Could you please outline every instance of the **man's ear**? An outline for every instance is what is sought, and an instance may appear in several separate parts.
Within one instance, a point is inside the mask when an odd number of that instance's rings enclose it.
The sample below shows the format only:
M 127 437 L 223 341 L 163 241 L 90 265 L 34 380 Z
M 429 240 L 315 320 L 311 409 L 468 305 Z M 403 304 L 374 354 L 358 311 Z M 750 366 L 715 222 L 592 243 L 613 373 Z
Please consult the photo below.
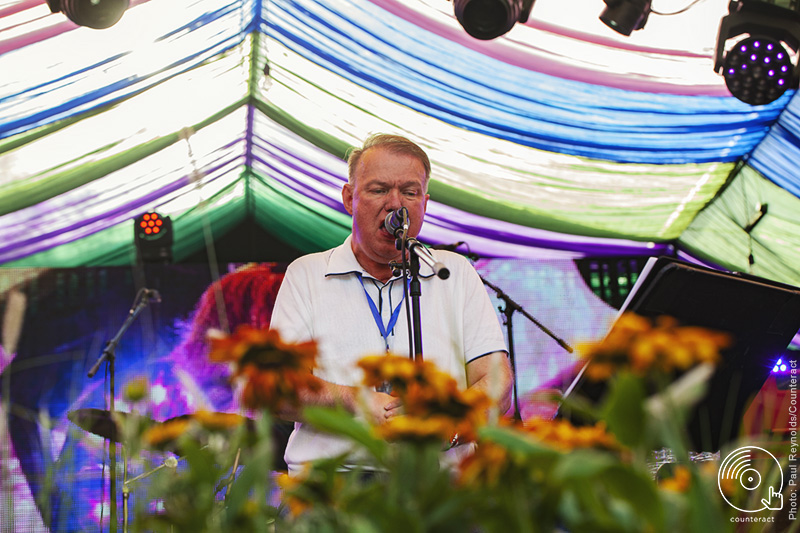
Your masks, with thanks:
M 342 196 L 343 204 L 347 212 L 351 215 L 353 215 L 352 205 L 353 199 L 353 186 L 349 183 L 345 183 L 342 189 Z

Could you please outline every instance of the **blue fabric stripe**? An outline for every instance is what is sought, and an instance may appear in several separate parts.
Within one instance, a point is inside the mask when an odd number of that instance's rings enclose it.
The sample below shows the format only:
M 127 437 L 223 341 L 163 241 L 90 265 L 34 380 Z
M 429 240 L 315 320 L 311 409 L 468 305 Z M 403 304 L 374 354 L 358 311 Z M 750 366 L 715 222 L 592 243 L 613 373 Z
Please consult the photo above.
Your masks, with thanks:
M 190 22 L 181 25 L 159 39 L 193 39 L 192 30 L 235 17 L 241 18 L 241 23 L 227 31 L 221 30 L 214 35 L 215 41 L 203 40 L 190 47 L 187 41 L 182 42 L 192 53 L 175 61 L 163 69 L 145 74 L 128 76 L 109 82 L 107 77 L 92 75 L 120 58 L 124 61 L 124 54 L 110 57 L 106 60 L 93 65 L 76 69 L 71 75 L 0 97 L 0 139 L 5 138 L 119 101 L 163 81 L 165 72 L 170 77 L 181 74 L 214 57 L 220 55 L 242 43 L 248 37 L 244 29 L 253 26 L 253 9 L 244 10 L 242 4 L 254 4 L 249 0 L 245 2 L 232 2 Z M 88 81 L 106 85 L 97 85 L 79 97 L 65 99 L 61 104 L 44 108 L 21 116 L 16 116 L 18 104 L 45 96 L 52 98 L 51 94 Z M 74 59 L 77 66 L 81 64 L 81 57 L 77 54 Z
M 800 171 L 797 167 L 800 163 L 800 97 L 795 96 L 783 112 L 779 120 L 762 142 L 754 151 L 748 161 L 751 166 L 768 179 L 794 195 L 800 198 Z
M 767 106 L 753 107 L 732 98 L 641 93 L 561 79 L 512 66 L 463 48 L 382 10 L 376 17 L 376 7 L 368 2 L 352 2 L 345 7 L 333 2 L 317 2 L 313 10 L 304 0 L 274 0 L 266 24 L 271 35 L 305 57 L 386 98 L 460 127 L 549 151 L 622 162 L 651 163 L 692 163 L 736 160 L 753 149 L 789 100 L 789 94 Z

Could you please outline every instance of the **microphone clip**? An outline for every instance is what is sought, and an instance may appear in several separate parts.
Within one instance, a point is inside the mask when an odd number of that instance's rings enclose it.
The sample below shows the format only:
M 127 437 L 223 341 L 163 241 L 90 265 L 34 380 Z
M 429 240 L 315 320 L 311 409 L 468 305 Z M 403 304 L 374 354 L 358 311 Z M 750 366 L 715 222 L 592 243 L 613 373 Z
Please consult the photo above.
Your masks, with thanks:
M 396 277 L 401 276 L 404 271 L 404 268 L 402 262 L 394 261 L 390 261 L 389 265 L 392 271 L 392 275 Z

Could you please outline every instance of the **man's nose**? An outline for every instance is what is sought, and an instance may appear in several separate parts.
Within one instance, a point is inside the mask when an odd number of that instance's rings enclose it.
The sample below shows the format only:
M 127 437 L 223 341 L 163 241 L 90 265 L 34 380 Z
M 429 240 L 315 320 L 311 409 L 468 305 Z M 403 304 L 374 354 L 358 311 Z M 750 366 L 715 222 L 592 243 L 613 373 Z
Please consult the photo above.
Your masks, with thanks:
M 386 195 L 386 210 L 391 211 L 398 209 L 402 206 L 402 195 L 399 190 L 393 189 Z

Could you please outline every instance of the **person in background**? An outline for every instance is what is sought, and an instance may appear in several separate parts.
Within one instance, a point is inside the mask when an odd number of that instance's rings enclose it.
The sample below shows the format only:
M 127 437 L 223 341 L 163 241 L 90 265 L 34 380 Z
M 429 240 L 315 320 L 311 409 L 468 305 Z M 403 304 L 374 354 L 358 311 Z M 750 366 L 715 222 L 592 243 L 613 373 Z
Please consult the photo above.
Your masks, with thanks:
M 270 328 L 275 299 L 284 276 L 282 272 L 267 264 L 248 264 L 224 275 L 205 290 L 196 305 L 187 337 L 170 356 L 173 369 L 184 389 L 190 393 L 194 403 L 190 410 L 201 408 L 212 411 L 238 412 L 239 407 L 229 381 L 230 369 L 226 366 L 208 361 L 209 347 L 207 337 L 209 330 L 216 330 L 234 332 L 238 326 L 246 324 L 261 329 Z M 283 471 L 287 468 L 283 458 L 284 450 L 292 429 L 292 423 L 277 418 L 271 425 L 274 450 L 273 470 Z

